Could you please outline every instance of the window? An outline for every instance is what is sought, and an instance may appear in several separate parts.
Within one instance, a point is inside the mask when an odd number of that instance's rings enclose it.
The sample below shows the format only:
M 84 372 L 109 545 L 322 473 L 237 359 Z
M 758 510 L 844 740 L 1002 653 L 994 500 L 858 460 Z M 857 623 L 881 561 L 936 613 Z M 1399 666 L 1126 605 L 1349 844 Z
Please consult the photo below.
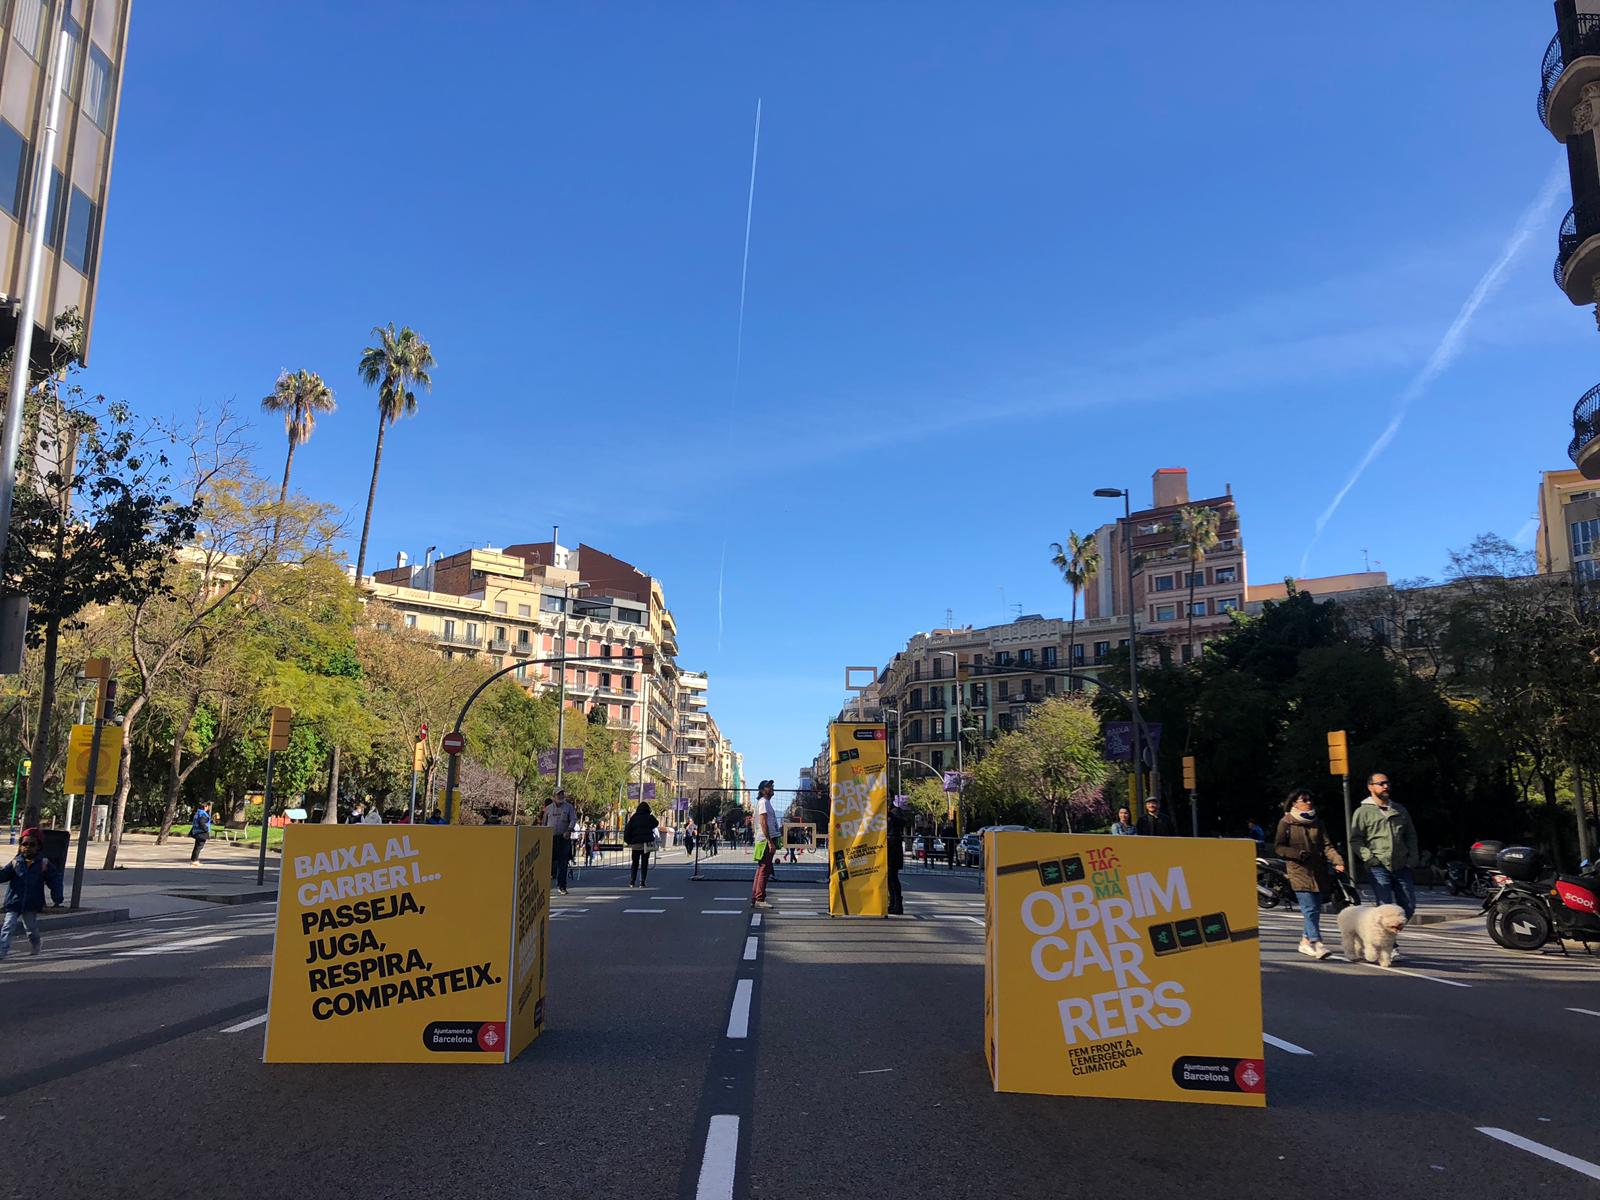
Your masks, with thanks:
M 1158 534 L 1163 531 L 1160 522 L 1150 522 L 1141 524 L 1136 527 L 1137 534 L 1146 536 Z
M 552 595 L 545 595 L 541 597 L 541 611 L 552 612 L 558 612 L 562 611 L 562 601 L 561 597 Z
M 627 723 L 631 723 L 633 719 L 633 706 L 630 704 L 625 704 L 621 706 L 620 717 L 623 722 Z
M 453 640 L 455 636 L 455 621 L 447 618 L 443 623 L 443 636 L 445 640 Z
M 1159 622 L 1172 621 L 1176 619 L 1177 613 L 1177 606 L 1173 604 L 1156 605 L 1155 614 L 1155 620 Z
M 588 688 L 588 673 L 586 669 L 582 668 L 577 668 L 575 674 L 575 680 L 576 686 L 583 688 Z
M 493 605 L 493 611 L 497 614 L 506 614 L 508 610 L 507 602 L 502 600 L 496 600 Z
M 1108 655 L 1110 651 L 1110 644 L 1109 640 L 1095 642 L 1093 647 L 1095 664 L 1102 663 Z
M 514 673 L 516 679 L 520 682 L 525 682 L 527 678 L 527 664 L 518 664 Z
M 493 655 L 490 659 L 492 667 L 497 669 L 503 666 L 503 662 L 501 656 Z
M 528 630 L 524 629 L 520 629 L 517 633 L 517 645 L 525 649 L 529 647 L 530 643 L 530 635 Z
M 942 708 L 945 703 L 945 688 L 941 685 L 929 689 L 929 706 L 933 708 Z
M 406 628 L 415 629 L 417 625 L 417 619 L 415 614 L 408 613 L 404 615 L 404 624 Z
M 496 643 L 504 645 L 507 641 L 507 629 L 503 626 L 498 626 L 494 630 L 493 639 Z
M 1185 586 L 1204 587 L 1206 582 L 1204 570 L 1187 573 L 1185 579 Z
M 979 713 L 977 716 L 977 727 L 980 735 L 987 736 L 988 730 L 988 713 Z
M 1600 517 L 1586 520 L 1571 522 L 1570 529 L 1572 554 L 1575 559 L 1589 558 L 1595 554 L 1597 541 L 1600 541 Z
M 922 727 L 920 719 L 912 721 L 910 727 L 910 734 L 907 740 L 914 743 L 922 741 L 921 732 Z
M 922 679 L 922 664 L 920 660 L 913 663 L 913 679 L 919 680 Z
M 974 653 L 972 656 L 972 666 L 977 667 L 982 667 L 984 664 L 984 655 L 981 653 Z
M 469 621 L 466 625 L 466 636 L 469 642 L 477 640 L 478 634 L 478 627 L 476 623 Z
M 922 694 L 921 689 L 912 689 L 911 696 L 910 708 L 915 709 L 920 709 L 922 705 Z
M 0 204 L 12 217 L 20 217 L 23 208 L 26 185 L 26 167 L 28 160 L 28 144 L 23 135 L 7 122 L 0 121 Z
M 942 678 L 945 659 L 941 656 L 932 657 L 931 664 L 931 678 Z
M 1181 662 L 1188 663 L 1192 660 L 1194 647 L 1189 643 L 1184 643 L 1181 648 Z
M 31 56 L 37 59 L 45 47 L 45 43 L 49 28 L 46 0 L 17 0 L 12 26 L 16 41 Z
M 943 740 L 945 729 L 945 721 L 942 716 L 938 716 L 931 719 L 931 735 L 934 740 Z
M 942 750 L 934 749 L 930 754 L 930 765 L 934 771 L 942 771 L 944 766 L 944 755 Z
M 998 720 L 999 727 L 1001 731 L 1011 731 L 1013 728 L 1013 721 L 1010 712 L 1000 713 Z
M 1034 661 L 1034 651 L 1030 648 L 1020 650 L 1019 657 L 1019 665 L 1026 666 L 1032 665 Z
M 1207 608 L 1207 601 L 1203 600 L 1197 600 L 1191 605 L 1190 612 L 1191 616 L 1202 617 L 1208 615 Z
M 972 704 L 975 706 L 987 706 L 987 684 L 983 683 L 975 683 L 971 685 L 972 689 Z
M 1026 701 L 1032 701 L 1034 698 L 1034 681 L 1030 679 L 1022 681 L 1022 698 Z
M 1078 643 L 1074 643 L 1072 647 L 1071 661 L 1070 666 L 1073 668 L 1078 668 L 1084 666 L 1085 656 L 1085 648 L 1084 644 Z
M 1003 701 L 1009 699 L 1009 681 L 1003 680 L 998 683 L 998 698 Z
M 601 657 L 605 659 L 610 659 L 613 654 L 613 648 L 610 643 L 606 643 L 601 646 Z
M 61 248 L 62 220 L 62 195 L 65 184 L 64 178 L 59 170 L 53 168 L 47 202 L 45 234 L 45 244 L 50 248 L 59 252 Z
M 68 14 L 64 17 L 63 28 L 68 47 L 65 78 L 61 81 L 63 94 L 72 99 L 77 99 L 78 94 L 77 81 L 78 71 L 82 56 L 83 35 L 81 26 Z
M 527 618 L 531 617 L 531 607 L 527 604 L 519 604 L 517 607 L 517 615 L 523 618 Z
M 1043 665 L 1047 667 L 1054 667 L 1058 665 L 1058 647 L 1052 646 L 1046 646 L 1042 651 Z
M 91 42 L 84 79 L 82 106 L 85 113 L 101 130 L 108 130 L 111 114 L 112 68 L 109 58 Z
M 1216 608 L 1218 613 L 1222 613 L 1234 611 L 1238 608 L 1238 597 L 1223 597 L 1216 600 Z
M 599 686 L 607 690 L 611 689 L 612 683 L 612 678 L 610 674 L 604 672 L 599 674 Z
M 1118 649 L 1125 649 L 1128 647 L 1129 643 L 1128 639 L 1124 638 L 1118 640 Z
M 1589 583 L 1600 579 L 1600 560 L 1592 559 L 1581 559 L 1574 562 L 1574 570 L 1575 578 L 1580 582 Z
M 623 689 L 628 692 L 633 692 L 635 685 L 635 677 L 630 674 L 621 676 L 621 684 Z
M 1044 682 L 1045 696 L 1054 696 L 1057 692 L 1057 685 L 1058 679 L 1054 676 L 1048 676 Z
M 1232 583 L 1237 581 L 1237 566 L 1227 566 L 1225 567 L 1216 567 L 1214 573 L 1214 582 L 1219 584 L 1226 583 Z
M 1006 667 L 1012 665 L 1012 657 L 1010 651 L 1001 651 L 996 654 L 995 662 L 997 666 Z
M 1175 583 L 1175 577 L 1171 575 L 1164 575 L 1155 577 L 1155 590 L 1158 592 L 1174 591 Z

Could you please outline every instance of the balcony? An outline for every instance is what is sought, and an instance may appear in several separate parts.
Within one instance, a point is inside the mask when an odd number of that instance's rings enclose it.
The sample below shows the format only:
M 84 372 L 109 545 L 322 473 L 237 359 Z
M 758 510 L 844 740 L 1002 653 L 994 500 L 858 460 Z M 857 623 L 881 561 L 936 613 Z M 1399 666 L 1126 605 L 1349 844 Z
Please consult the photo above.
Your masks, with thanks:
M 504 638 L 491 638 L 488 648 L 491 652 L 498 653 L 504 653 L 509 652 L 510 646 L 509 640 Z
M 482 636 L 470 635 L 461 631 L 447 630 L 438 637 L 440 641 L 453 647 L 463 647 L 473 649 L 481 648 L 483 641 Z
M 1574 436 L 1568 448 L 1568 455 L 1586 479 L 1600 479 L 1600 384 L 1583 395 L 1574 407 L 1573 414 Z
M 1554 268 L 1555 281 L 1573 304 L 1586 305 L 1595 302 L 1593 279 L 1600 273 L 1600 222 L 1600 192 L 1592 192 L 1577 199 L 1563 220 L 1558 235 L 1558 253 Z
M 1548 46 L 1541 65 L 1541 81 L 1537 101 L 1539 117 L 1558 141 L 1564 143 L 1572 133 L 1573 110 L 1579 102 L 1585 85 L 1600 80 L 1600 14 L 1576 13 L 1571 2 L 1558 5 L 1557 16 L 1559 30 Z
M 519 656 L 530 656 L 533 652 L 533 646 L 532 642 L 527 642 L 517 641 L 512 648 L 512 653 Z

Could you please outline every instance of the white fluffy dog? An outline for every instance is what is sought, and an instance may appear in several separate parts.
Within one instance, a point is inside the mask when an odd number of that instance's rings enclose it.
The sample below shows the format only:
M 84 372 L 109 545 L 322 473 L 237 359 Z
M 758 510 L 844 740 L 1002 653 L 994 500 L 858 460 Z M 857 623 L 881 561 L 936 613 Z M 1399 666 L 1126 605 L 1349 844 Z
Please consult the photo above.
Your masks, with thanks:
M 1352 962 L 1366 961 L 1386 968 L 1390 966 L 1394 955 L 1397 937 L 1407 922 L 1403 909 L 1394 903 L 1374 906 L 1361 905 L 1345 908 L 1337 915 L 1344 957 Z

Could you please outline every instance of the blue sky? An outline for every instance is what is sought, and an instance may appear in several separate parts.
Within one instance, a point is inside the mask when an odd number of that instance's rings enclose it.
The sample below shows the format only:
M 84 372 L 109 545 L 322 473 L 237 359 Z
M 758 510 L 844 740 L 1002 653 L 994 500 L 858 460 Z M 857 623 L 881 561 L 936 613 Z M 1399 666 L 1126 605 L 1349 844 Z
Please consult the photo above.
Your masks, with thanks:
M 1002 620 L 1004 608 L 1064 615 L 1069 597 L 1048 563 L 1048 544 L 1112 516 L 1095 485 L 1147 487 L 1155 467 L 1188 466 L 1195 495 L 1236 493 L 1253 581 L 1360 569 L 1364 549 L 1394 577 L 1438 574 L 1447 550 L 1488 529 L 1529 540 L 1539 470 L 1564 466 L 1571 403 L 1600 376 L 1593 314 L 1568 305 L 1549 277 L 1565 192 L 1545 211 L 1425 387 L 1413 383 L 1562 160 L 1535 113 L 1538 65 L 1554 26 L 1548 5 L 1210 6 L 888 4 L 218 4 L 168 0 L 134 8 L 90 380 L 143 411 L 181 413 L 231 398 L 252 412 L 282 366 L 321 371 L 341 405 L 296 458 L 297 487 L 349 511 L 354 554 L 377 419 L 353 366 L 375 322 L 411 323 L 434 344 L 435 390 L 387 439 L 370 559 L 546 537 L 551 523 L 661 576 L 680 623 L 684 665 L 711 672 L 711 707 L 757 777 L 791 786 L 841 700 L 844 665 L 882 662 L 918 629 Z M 752 128 L 757 97 L 764 109 L 739 388 L 734 363 Z M 1306 554 L 1318 518 L 1393 417 L 1409 383 L 1406 420 Z M 282 428 L 259 422 L 261 469 L 281 471 Z

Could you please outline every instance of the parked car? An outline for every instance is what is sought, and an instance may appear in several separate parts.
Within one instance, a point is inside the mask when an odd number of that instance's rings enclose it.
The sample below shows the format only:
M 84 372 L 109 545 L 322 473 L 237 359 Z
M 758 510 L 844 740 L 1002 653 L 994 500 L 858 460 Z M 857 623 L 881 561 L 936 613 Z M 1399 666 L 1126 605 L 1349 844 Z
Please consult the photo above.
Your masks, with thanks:
M 984 828 L 964 836 L 958 848 L 958 861 L 961 865 L 977 867 L 982 867 L 982 835 L 990 830 L 998 832 L 1012 831 L 1019 832 L 1032 832 L 1031 827 L 1019 825 L 997 825 Z

